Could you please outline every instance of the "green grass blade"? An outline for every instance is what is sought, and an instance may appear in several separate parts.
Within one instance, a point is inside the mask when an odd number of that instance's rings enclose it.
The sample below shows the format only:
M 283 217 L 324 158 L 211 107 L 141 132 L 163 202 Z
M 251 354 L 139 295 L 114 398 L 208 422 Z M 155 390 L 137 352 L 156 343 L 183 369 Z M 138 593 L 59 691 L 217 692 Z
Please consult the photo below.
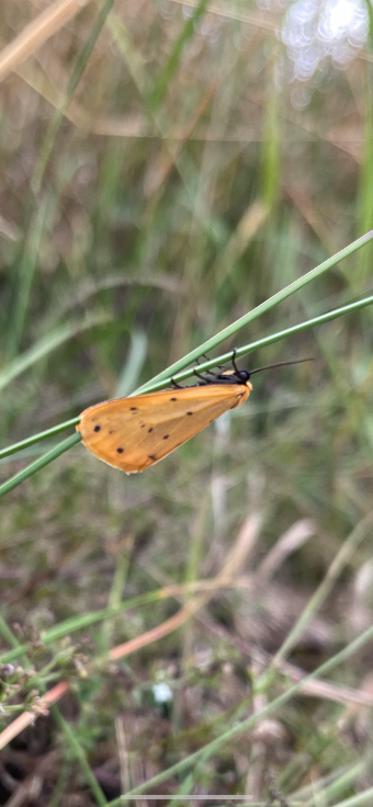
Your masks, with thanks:
M 1 460 L 28 447 L 51 437 L 78 423 L 78 418 L 75 417 L 39 433 L 31 436 L 0 450 L 0 460 Z
M 253 351 L 294 335 L 318 326 L 373 304 L 373 295 L 370 296 L 325 313 L 261 338 L 236 349 L 235 354 L 238 358 L 246 355 Z M 172 376 L 177 382 L 184 380 L 192 375 L 194 371 L 194 366 L 171 376 L 172 365 L 168 370 L 168 378 L 155 382 L 154 379 L 143 386 L 133 394 L 138 394 L 141 392 L 161 389 L 169 384 Z M 232 350 L 219 355 L 208 361 L 199 363 L 199 371 L 203 371 L 214 367 L 218 364 L 224 364 L 232 359 Z M 198 350 L 197 358 L 202 355 L 204 344 Z M 155 377 L 157 380 L 161 375 Z
M 0 497 L 2 496 L 20 484 L 55 459 L 74 445 L 80 441 L 80 437 L 78 433 L 76 433 L 63 440 L 32 463 L 27 466 L 2 484 L 0 486 Z
M 309 784 L 303 786 L 291 794 L 294 799 L 299 800 L 304 807 L 313 807 L 313 799 L 320 794 L 324 799 L 324 804 L 334 803 L 336 797 L 341 796 L 344 792 L 348 792 L 357 779 L 363 775 L 365 771 L 371 767 L 369 758 L 361 759 L 356 763 L 349 765 L 348 767 L 344 766 L 338 770 L 334 770 L 333 773 L 320 777 Z
M 254 350 L 276 342 L 287 337 L 304 331 L 352 312 L 373 304 L 373 295 L 363 299 L 315 317 L 298 324 L 262 338 L 239 348 L 235 352 L 237 358 L 246 355 Z M 0 497 L 12 489 L 38 470 L 42 468 L 80 440 L 80 434 L 76 434 L 59 444 L 53 449 L 12 477 L 0 486 Z M 1 451 L 0 458 L 11 454 L 20 449 L 37 442 L 65 429 L 69 425 L 76 425 L 79 421 L 79 416 L 66 422 L 10 446 Z M 232 359 L 232 350 L 199 365 L 199 371 L 203 371 L 216 366 L 217 363 L 223 363 Z M 140 392 L 161 389 L 170 384 L 171 376 L 169 375 L 156 383 L 150 382 L 132 394 L 136 394 Z M 182 381 L 194 374 L 194 368 L 191 367 L 173 376 L 176 381 Z M 202 355 L 203 346 L 199 350 L 198 355 Z
M 373 802 L 373 787 L 372 787 L 359 794 L 357 794 L 347 799 L 338 802 L 338 807 L 362 807 L 366 805 L 369 807 Z
M 181 359 L 175 362 L 140 388 L 137 392 L 157 388 L 155 384 L 175 374 L 194 361 L 201 355 L 214 349 L 224 340 L 236 334 L 241 328 L 246 326 L 308 284 L 316 279 L 335 266 L 339 261 L 343 260 L 368 243 L 373 239 L 373 230 L 371 230 L 311 270 L 276 293 L 252 310 L 187 354 Z
M 96 804 L 100 807 L 107 805 L 107 801 L 103 792 L 90 766 L 84 749 L 69 723 L 65 720 L 57 706 L 53 705 L 51 708 L 51 713 L 57 725 L 64 734 L 67 747 L 69 748 L 71 757 L 76 759 L 79 764 Z
M 156 80 L 149 97 L 150 106 L 153 112 L 157 111 L 164 99 L 167 93 L 168 87 L 179 67 L 184 49 L 189 41 L 194 35 L 196 26 L 204 14 L 208 5 L 208 0 L 199 0 L 195 8 L 192 8 L 192 12 L 189 18 L 185 21 L 180 33 L 175 42 L 169 56 Z
M 146 333 L 142 330 L 135 328 L 131 334 L 129 347 L 127 353 L 126 361 L 119 375 L 114 397 L 123 397 L 129 394 L 134 387 L 139 378 L 147 353 L 148 341 Z
M 109 321 L 109 315 L 98 314 L 87 318 L 86 323 L 72 323 L 58 327 L 55 331 L 46 335 L 39 340 L 34 345 L 11 362 L 0 372 L 0 390 L 4 389 L 7 385 L 37 362 L 44 358 L 57 348 L 80 333 L 91 328 Z
M 362 96 L 363 116 L 362 128 L 363 132 L 363 150 L 359 176 L 358 207 L 358 226 L 364 230 L 368 228 L 373 220 L 373 95 L 372 91 L 373 69 L 373 64 L 367 59 L 362 77 L 364 84 L 364 92 Z M 370 275 L 373 257 L 373 248 L 371 244 L 359 257 L 359 263 L 358 284 L 364 284 Z M 369 23 L 369 44 L 370 56 L 373 52 L 373 8 L 371 0 L 366 0 L 366 5 Z
M 40 248 L 45 231 L 48 207 L 51 203 L 48 194 L 36 210 L 32 210 L 30 226 L 16 272 L 16 285 L 13 305 L 9 319 L 8 334 L 8 358 L 13 358 L 16 354 L 22 339 L 31 292 L 39 255 Z
M 302 635 L 306 627 L 328 597 L 339 576 L 354 555 L 356 556 L 360 544 L 371 531 L 373 516 L 369 515 L 358 524 L 341 546 L 330 565 L 325 576 L 310 598 L 304 609 L 301 613 L 282 644 L 273 657 L 271 664 L 275 666 L 285 659 L 293 649 L 298 640 Z
M 281 164 L 280 153 L 280 145 L 281 141 L 280 132 L 280 117 L 279 113 L 280 97 L 278 82 L 276 80 L 276 74 L 278 70 L 277 58 L 278 52 L 278 46 L 276 46 L 273 61 L 272 68 L 269 76 L 268 99 L 265 108 L 265 117 L 262 150 L 261 168 L 262 198 L 266 206 L 270 209 L 274 207 L 278 199 L 280 187 L 280 168 Z
M 206 755 L 210 757 L 232 740 L 247 732 L 252 730 L 255 725 L 265 717 L 271 715 L 288 703 L 301 691 L 303 685 L 317 678 L 321 678 L 356 654 L 373 639 L 373 627 L 369 627 L 342 650 L 322 664 L 311 673 L 307 675 L 300 681 L 293 685 L 279 696 L 268 703 L 248 718 L 237 724 L 201 748 L 150 779 L 139 786 L 124 794 L 120 798 L 110 802 L 108 807 L 118 807 L 126 802 L 128 797 L 142 794 L 166 781 L 173 776 L 177 776 L 197 763 L 201 757 Z
M 61 639 L 74 633 L 81 631 L 98 624 L 104 621 L 115 617 L 127 610 L 135 610 L 147 605 L 151 605 L 165 599 L 164 594 L 164 590 L 161 588 L 123 600 L 115 606 L 67 618 L 62 622 L 46 630 L 41 631 L 40 638 L 44 646 L 48 646 Z M 4 664 L 12 662 L 20 656 L 27 652 L 27 644 L 19 644 L 6 626 L 2 632 L 3 639 L 11 645 L 12 649 L 6 651 L 0 654 L 0 664 Z
M 46 168 L 53 150 L 54 144 L 66 110 L 75 93 L 87 63 L 92 53 L 97 40 L 100 33 L 113 4 L 114 0 L 105 0 L 101 9 L 93 25 L 91 30 L 87 35 L 82 49 L 78 56 L 68 84 L 64 100 L 60 108 L 55 113 L 48 128 L 46 136 L 40 150 L 40 153 L 33 180 L 33 188 L 35 193 L 38 193 L 41 187 Z

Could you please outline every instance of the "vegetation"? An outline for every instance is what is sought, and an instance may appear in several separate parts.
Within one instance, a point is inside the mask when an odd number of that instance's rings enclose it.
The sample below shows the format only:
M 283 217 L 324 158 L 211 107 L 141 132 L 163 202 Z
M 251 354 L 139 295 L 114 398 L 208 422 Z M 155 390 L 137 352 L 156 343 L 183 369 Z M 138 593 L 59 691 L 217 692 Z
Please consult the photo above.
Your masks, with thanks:
M 372 65 L 373 18 L 370 3 L 355 2 L 348 30 L 334 14 L 338 1 L 312 5 L 235 3 L 66 2 L 17 6 L 8 0 L 3 9 L 1 166 L 2 170 L 1 387 L 1 656 L 0 804 L 113 805 L 152 802 L 145 794 L 164 796 L 160 804 L 179 805 L 217 795 L 216 803 L 299 805 L 370 805 L 373 797 L 371 750 L 372 560 L 372 380 L 373 136 Z M 95 460 L 79 443 L 74 427 L 83 408 L 102 399 L 165 387 L 172 377 L 189 380 L 198 359 L 202 368 L 229 361 L 235 347 L 243 368 L 313 356 L 314 361 L 254 376 L 251 399 L 143 475 L 126 476 Z

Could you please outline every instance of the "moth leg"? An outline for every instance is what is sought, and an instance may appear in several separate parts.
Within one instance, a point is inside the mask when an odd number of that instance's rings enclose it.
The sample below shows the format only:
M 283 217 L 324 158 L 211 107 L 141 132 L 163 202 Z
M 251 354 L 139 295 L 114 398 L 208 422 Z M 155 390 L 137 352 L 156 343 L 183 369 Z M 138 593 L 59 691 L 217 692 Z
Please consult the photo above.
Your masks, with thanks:
M 231 359 L 234 370 L 233 376 L 236 380 L 237 383 L 246 383 L 250 377 L 250 372 L 245 370 L 240 370 L 237 365 L 236 360 L 237 351 L 235 347 L 232 352 L 232 357 Z
M 208 369 L 203 371 L 204 376 L 210 376 L 215 379 L 216 377 L 216 373 L 215 373 L 210 369 Z M 195 374 L 202 378 L 203 378 L 202 372 L 200 375 L 197 371 L 196 372 L 195 370 Z
M 184 387 L 177 382 L 176 382 L 174 378 L 171 378 L 170 381 L 173 387 L 177 389 L 184 389 Z
M 210 356 L 209 358 L 208 354 L 204 353 L 205 354 L 202 354 L 204 358 L 208 361 L 210 361 Z M 217 364 L 213 366 L 215 366 L 220 369 L 223 368 L 224 365 Z M 207 371 L 205 372 L 209 372 L 211 371 Z
M 209 369 L 204 371 L 203 371 L 205 375 L 210 375 L 214 377 L 215 377 L 216 374 L 212 372 L 213 371 Z M 199 365 L 201 361 L 201 357 L 198 357 L 196 360 L 197 365 Z M 209 357 L 206 355 L 208 354 L 202 354 L 205 359 L 209 361 Z M 197 376 L 197 371 L 195 373 Z
M 203 354 L 201 354 L 203 358 L 207 360 L 208 362 L 210 359 L 210 357 L 205 353 Z M 199 364 L 201 361 L 201 357 L 199 357 L 196 359 L 196 363 Z
M 210 375 L 215 378 L 217 374 L 212 371 L 212 369 L 209 369 L 204 371 L 204 373 Z M 210 361 L 210 357 L 205 353 L 201 355 L 204 356 L 202 357 L 208 361 Z M 223 369 L 224 365 L 218 364 L 217 364 L 213 366 L 219 369 Z M 197 364 L 200 364 L 201 360 L 200 356 L 196 361 Z
M 210 380 L 205 378 L 205 376 L 200 373 L 196 370 L 194 370 L 193 373 L 196 376 L 200 379 L 204 386 L 210 383 L 211 383 Z
M 235 347 L 232 352 L 232 357 L 231 359 L 234 370 L 237 376 L 240 377 L 240 371 L 236 363 L 236 359 L 237 351 Z
M 222 364 L 216 364 L 215 366 L 219 369 L 224 369 L 224 365 Z M 207 354 L 203 354 L 207 357 L 205 358 L 209 358 L 205 355 Z

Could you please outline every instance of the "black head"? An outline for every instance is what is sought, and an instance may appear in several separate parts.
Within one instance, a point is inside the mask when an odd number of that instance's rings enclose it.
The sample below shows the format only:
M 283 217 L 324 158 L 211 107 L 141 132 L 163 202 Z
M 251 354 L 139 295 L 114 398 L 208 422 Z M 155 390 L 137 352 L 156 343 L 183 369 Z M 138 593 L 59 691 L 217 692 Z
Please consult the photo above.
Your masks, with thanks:
M 259 372 L 276 368 L 300 363 L 315 360 L 312 358 L 306 358 L 298 360 L 280 362 L 273 364 L 264 366 L 250 370 L 243 370 L 238 368 L 235 359 L 235 355 L 233 355 L 232 360 L 233 369 L 221 373 L 216 376 L 216 383 L 232 383 L 243 384 L 247 383 L 252 375 Z
M 235 352 L 232 357 L 232 363 L 233 367 L 231 370 L 227 370 L 217 373 L 208 370 L 203 373 L 196 370 L 193 372 L 200 380 L 199 385 L 218 384 L 246 384 L 252 375 L 259 372 L 276 368 L 315 360 L 312 358 L 306 358 L 298 360 L 279 362 L 275 364 L 268 365 L 250 370 L 243 370 L 238 368 L 235 359 Z
M 233 384 L 231 383 L 243 384 L 247 383 L 253 374 L 263 371 L 296 364 L 315 360 L 311 357 L 298 360 L 280 362 L 270 365 L 263 366 L 252 370 L 245 370 L 239 369 L 235 361 L 235 357 L 232 358 L 233 369 L 221 372 L 214 377 L 214 379 L 210 379 L 208 383 L 224 383 Z
M 244 383 L 249 380 L 251 375 L 251 371 L 245 370 L 237 370 L 239 371 L 235 371 L 234 375 L 237 379 L 237 380 L 242 382 Z

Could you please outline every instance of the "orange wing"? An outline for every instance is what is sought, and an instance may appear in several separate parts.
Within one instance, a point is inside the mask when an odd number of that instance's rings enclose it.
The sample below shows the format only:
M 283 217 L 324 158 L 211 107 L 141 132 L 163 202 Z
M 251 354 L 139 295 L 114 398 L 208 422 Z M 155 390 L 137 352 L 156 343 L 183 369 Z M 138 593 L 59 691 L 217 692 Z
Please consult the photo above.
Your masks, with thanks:
M 167 390 L 130 397 L 109 400 L 90 407 L 82 412 L 79 424 L 75 427 L 80 432 L 83 444 L 99 459 L 129 474 L 139 472 L 158 462 L 202 430 L 226 411 L 242 404 L 249 396 L 252 390 L 250 382 L 239 384 L 212 384 Z

